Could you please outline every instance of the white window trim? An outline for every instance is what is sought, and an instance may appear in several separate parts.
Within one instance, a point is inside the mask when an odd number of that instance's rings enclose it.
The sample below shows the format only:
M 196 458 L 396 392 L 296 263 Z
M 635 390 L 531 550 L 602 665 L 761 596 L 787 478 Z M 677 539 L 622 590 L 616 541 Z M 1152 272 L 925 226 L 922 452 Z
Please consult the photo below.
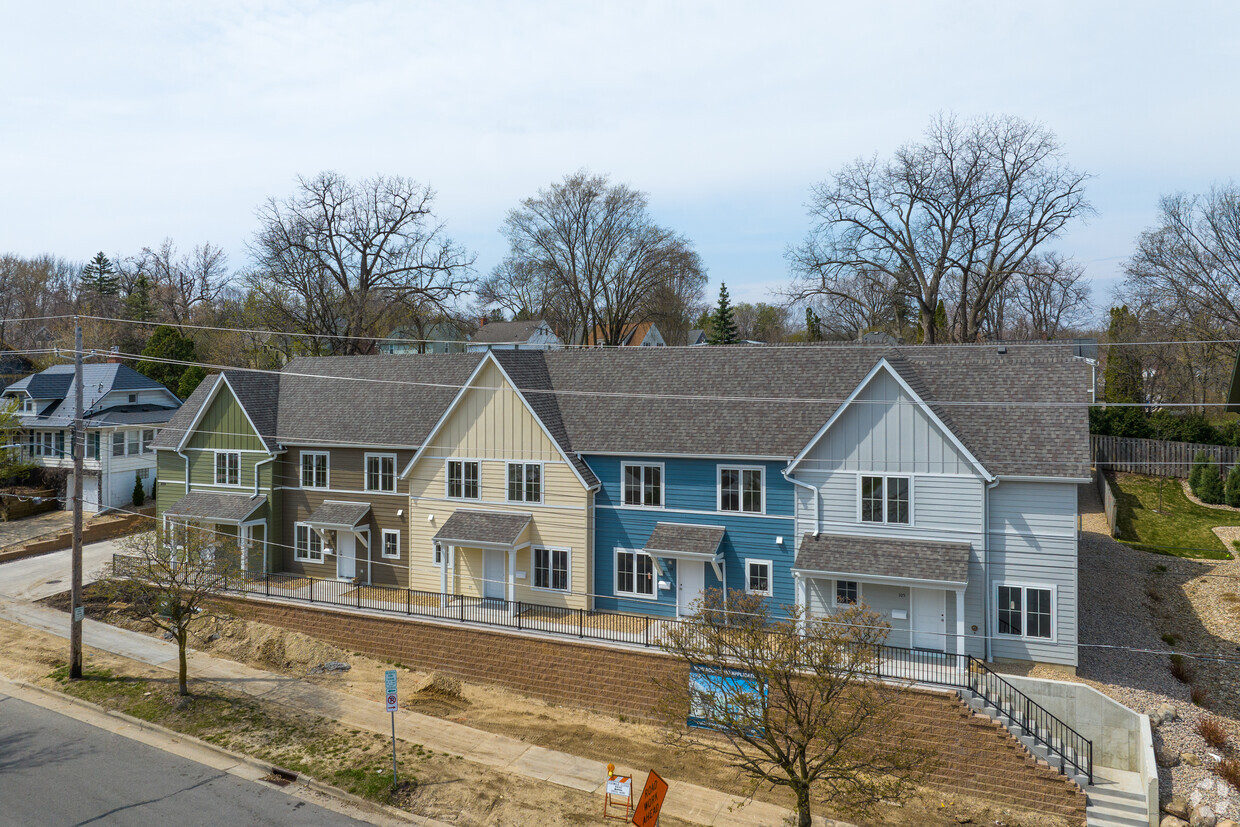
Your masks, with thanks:
M 320 558 L 317 560 L 310 556 L 309 540 L 307 545 L 306 554 L 303 555 L 297 541 L 298 529 L 304 527 L 307 531 L 308 538 L 314 535 L 315 531 L 308 523 L 302 522 L 294 522 L 294 559 L 298 562 L 305 562 L 319 564 L 324 563 L 325 553 L 322 538 L 320 538 Z
M 619 495 L 618 506 L 626 509 L 665 510 L 666 506 L 667 476 L 664 462 L 647 462 L 625 461 L 621 463 L 619 482 Z M 625 474 L 628 467 L 644 468 L 649 467 L 656 467 L 660 469 L 660 501 L 657 506 L 640 504 L 630 505 L 625 502 Z M 643 475 L 643 493 L 644 491 L 644 473 Z
M 381 538 L 380 551 L 381 557 L 389 559 L 399 559 L 401 555 L 401 531 L 398 529 L 381 529 Z M 387 554 L 387 545 L 386 541 L 389 535 L 396 535 L 396 555 Z
M 243 472 L 241 460 L 241 452 L 237 450 L 225 449 L 212 449 L 213 485 L 227 487 L 241 487 L 243 484 Z M 237 484 L 229 483 L 226 478 L 224 482 L 219 482 L 218 459 L 219 454 L 235 454 L 237 457 L 237 466 L 238 470 L 237 479 Z
M 368 452 L 364 454 L 363 469 L 363 490 L 368 493 L 397 493 L 399 473 L 399 469 L 397 465 L 397 455 L 393 453 L 372 453 Z M 369 488 L 369 476 L 368 471 L 369 463 L 372 458 L 378 459 L 389 458 L 392 462 L 392 489 Z
M 773 596 L 774 576 L 774 567 L 773 560 L 767 559 L 749 558 L 745 558 L 745 565 L 744 569 L 745 581 L 745 592 L 748 594 L 765 596 L 769 597 Z M 750 574 L 750 567 L 753 565 L 765 565 L 767 568 L 767 582 L 768 588 L 765 590 L 753 590 L 750 586 L 751 581 Z
M 446 565 L 446 553 L 444 548 L 439 541 L 433 541 L 432 546 L 432 565 L 439 567 Z
M 845 580 L 833 579 L 829 581 L 830 585 L 830 594 L 832 607 L 837 608 L 861 604 L 863 598 L 863 582 L 855 580 Z M 848 582 L 855 583 L 857 587 L 857 596 L 855 604 L 843 603 L 838 602 L 838 596 L 837 591 L 839 582 Z
M 659 568 L 653 557 L 641 549 L 619 547 L 613 549 L 613 596 L 657 602 L 659 593 Z M 635 591 L 630 592 L 621 590 L 619 586 L 619 573 L 618 556 L 623 553 L 649 557 L 651 561 L 652 579 L 652 594 L 648 595 Z M 636 569 L 635 571 L 634 587 L 636 587 Z
M 562 594 L 570 593 L 572 588 L 572 566 L 573 560 L 571 547 L 531 546 L 530 551 L 530 590 L 535 591 Z M 567 554 L 567 566 L 566 577 L 567 585 L 563 590 L 549 587 L 541 587 L 534 585 L 536 581 L 535 553 L 537 549 L 543 549 L 549 552 L 563 552 Z
M 856 522 L 862 525 L 885 525 L 915 527 L 914 498 L 914 475 L 907 473 L 894 473 L 890 474 L 881 472 L 858 471 L 856 487 Z M 863 477 L 878 477 L 883 479 L 883 503 L 881 512 L 883 519 L 879 521 L 867 521 L 862 519 L 863 511 L 862 481 Z M 887 481 L 890 479 L 904 479 L 908 481 L 908 511 L 909 519 L 907 523 L 888 522 L 888 496 L 889 487 Z
M 753 515 L 765 515 L 767 504 L 766 467 L 761 465 L 749 465 L 721 464 L 717 466 L 716 483 L 716 509 L 720 514 Z M 734 470 L 738 471 L 753 470 L 761 471 L 761 509 L 757 511 L 747 511 L 742 509 L 725 511 L 722 507 L 722 475 L 725 470 Z M 741 475 L 739 497 L 743 503 L 743 475 Z
M 482 460 L 475 458 L 451 457 L 444 460 L 444 496 L 446 500 L 458 502 L 482 502 L 483 487 Z M 462 496 L 454 497 L 450 495 L 450 485 L 449 464 L 455 462 L 466 464 L 467 463 L 475 463 L 478 467 L 478 497 L 474 498 Z M 462 495 L 465 489 L 464 480 L 464 470 L 462 467 Z M 505 475 L 505 498 L 501 501 L 506 502 L 506 491 L 507 479 Z
M 331 488 L 331 455 L 329 451 L 303 450 L 299 452 L 298 465 L 299 487 L 311 490 L 322 490 Z M 308 456 L 324 456 L 327 458 L 326 471 L 326 484 L 323 486 L 308 486 L 304 485 L 303 474 L 303 466 L 304 458 Z
M 994 603 L 993 632 L 996 637 L 1005 640 L 1020 640 L 1030 642 L 1049 644 L 1057 643 L 1058 624 L 1057 619 L 1057 590 L 1055 586 L 1047 584 L 1016 581 L 995 581 L 992 585 L 992 596 Z M 1051 597 L 1050 606 L 1051 633 L 1049 637 L 1032 636 L 1028 634 L 1027 610 L 1028 606 L 1027 593 L 1029 589 L 1049 591 Z M 1022 633 L 1018 635 L 999 632 L 999 613 L 998 590 L 1002 587 L 1022 589 L 1021 622 Z
M 545 473 L 545 463 L 538 461 L 505 461 L 504 480 L 505 502 L 512 503 L 524 503 L 543 504 L 545 497 L 546 478 Z M 535 465 L 539 467 L 539 500 L 513 500 L 508 498 L 509 470 L 512 466 L 520 466 L 522 470 L 522 491 L 524 496 L 525 484 L 525 466 Z M 481 463 L 479 463 L 479 492 L 481 500 Z M 445 479 L 446 477 L 446 464 L 445 466 Z

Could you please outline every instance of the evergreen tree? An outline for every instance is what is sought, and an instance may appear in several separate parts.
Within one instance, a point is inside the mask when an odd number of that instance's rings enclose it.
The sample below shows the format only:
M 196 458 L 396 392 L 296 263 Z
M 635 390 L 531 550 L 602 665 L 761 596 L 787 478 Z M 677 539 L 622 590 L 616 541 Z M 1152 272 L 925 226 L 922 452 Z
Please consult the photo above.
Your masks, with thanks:
M 1197 494 L 1204 503 L 1216 505 L 1224 503 L 1225 491 L 1224 485 L 1217 462 L 1212 456 L 1202 473 Z
M 124 312 L 126 318 L 138 321 L 151 321 L 155 319 L 156 313 L 152 298 L 150 281 L 145 274 L 139 274 L 135 280 L 132 288 L 124 301 Z
M 144 504 L 146 496 L 142 481 L 137 472 L 135 472 L 135 483 L 132 495 L 132 504 L 136 507 L 140 507 Z
M 178 395 L 183 399 L 187 399 L 202 381 L 206 378 L 207 374 L 206 370 L 200 366 L 195 365 L 187 367 L 181 376 L 176 391 Z
M 119 284 L 114 265 L 101 250 L 83 269 L 81 274 L 80 285 L 83 292 L 89 292 L 100 297 L 113 297 L 119 295 Z
M 1110 308 L 1110 321 L 1107 337 L 1112 344 L 1107 348 L 1107 362 L 1104 374 L 1104 401 L 1115 403 L 1144 403 L 1142 368 L 1140 355 L 1134 346 L 1118 346 L 1114 343 L 1135 341 L 1139 328 L 1137 317 L 1124 305 Z
M 1203 476 L 1209 469 L 1210 456 L 1204 451 L 1199 451 L 1194 459 L 1188 480 L 1190 488 L 1194 495 L 1200 496 L 1200 489 Z
M 1240 463 L 1231 468 L 1226 478 L 1225 489 L 1225 496 L 1226 504 L 1232 507 L 1240 507 Z
M 946 341 L 947 331 L 947 314 L 944 302 L 940 299 L 936 307 L 934 314 L 934 330 L 936 331 L 937 341 Z M 918 322 L 917 343 L 920 344 L 924 343 L 925 335 L 925 329 L 921 322 L 923 314 L 920 310 L 918 316 Z
M 197 360 L 196 348 L 193 340 L 186 337 L 176 328 L 168 326 L 159 326 L 154 332 L 142 352 L 143 356 L 175 361 L 140 361 L 136 368 L 141 373 L 163 384 L 175 393 L 179 393 L 182 379 L 190 366 L 179 362 L 192 362 Z
M 813 342 L 822 341 L 821 318 L 812 307 L 806 307 L 806 316 L 807 341 Z
M 721 284 L 719 301 L 715 311 L 712 315 L 708 345 L 721 345 L 734 344 L 739 341 L 732 307 L 730 303 L 726 284 Z

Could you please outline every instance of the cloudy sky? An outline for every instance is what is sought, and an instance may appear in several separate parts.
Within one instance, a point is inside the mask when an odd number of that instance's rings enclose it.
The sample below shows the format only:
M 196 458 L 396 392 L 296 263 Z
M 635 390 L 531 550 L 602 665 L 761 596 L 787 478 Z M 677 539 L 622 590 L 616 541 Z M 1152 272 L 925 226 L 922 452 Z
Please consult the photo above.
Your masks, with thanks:
M 1106 302 L 1135 236 L 1153 220 L 1159 195 L 1238 177 L 1240 4 L 1103 2 L 733 3 L 517 3 L 0 3 L 4 23 L 0 32 L 0 251 L 85 259 L 98 249 L 130 255 L 169 236 L 184 248 L 208 240 L 227 249 L 233 268 L 244 267 L 258 203 L 291 192 L 295 177 L 331 168 L 351 176 L 399 173 L 433 185 L 451 235 L 477 252 L 480 270 L 489 270 L 504 253 L 498 228 L 508 207 L 565 173 L 584 167 L 647 191 L 657 219 L 694 239 L 716 284 L 726 280 L 735 298 L 759 301 L 788 280 L 784 250 L 805 235 L 808 187 L 858 155 L 885 154 L 919 135 L 934 112 L 1007 113 L 1044 122 L 1060 136 L 1072 164 L 1095 175 L 1088 192 L 1099 214 L 1057 244 L 1088 266 L 1099 302 Z

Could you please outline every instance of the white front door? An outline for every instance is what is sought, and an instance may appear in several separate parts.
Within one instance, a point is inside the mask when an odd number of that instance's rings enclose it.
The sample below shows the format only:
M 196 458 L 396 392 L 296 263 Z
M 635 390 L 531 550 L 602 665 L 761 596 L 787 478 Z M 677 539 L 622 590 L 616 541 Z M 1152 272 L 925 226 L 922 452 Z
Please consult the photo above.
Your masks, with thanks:
M 910 616 L 913 648 L 946 651 L 946 592 L 942 590 L 917 588 L 910 588 L 911 607 Z
M 499 550 L 483 550 L 483 579 L 482 594 L 484 598 L 490 598 L 503 599 L 505 595 L 504 581 L 505 571 L 504 552 Z
M 337 558 L 337 577 L 343 579 L 353 579 L 356 575 L 356 554 L 355 535 L 338 530 L 337 535 L 337 546 L 335 550 Z
M 678 560 L 676 564 L 677 582 L 677 616 L 686 616 L 694 612 L 693 603 L 699 599 L 704 588 L 705 580 L 705 563 L 682 560 Z

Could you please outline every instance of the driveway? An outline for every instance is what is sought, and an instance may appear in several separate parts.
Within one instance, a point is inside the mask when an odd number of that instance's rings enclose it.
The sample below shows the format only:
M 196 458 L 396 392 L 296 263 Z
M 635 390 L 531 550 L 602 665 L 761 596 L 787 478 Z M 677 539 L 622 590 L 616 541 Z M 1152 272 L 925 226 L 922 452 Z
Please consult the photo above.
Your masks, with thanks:
M 72 511 L 57 510 L 35 515 L 17 520 L 0 522 L 0 549 L 21 544 L 45 534 L 54 534 L 72 527 Z
M 29 602 L 44 598 L 69 589 L 71 577 L 71 552 L 68 549 L 9 562 L 0 567 L 0 602 L 7 600 Z M 93 575 L 119 550 L 114 541 L 104 541 L 84 546 L 83 551 L 83 583 L 89 583 L 95 579 Z

